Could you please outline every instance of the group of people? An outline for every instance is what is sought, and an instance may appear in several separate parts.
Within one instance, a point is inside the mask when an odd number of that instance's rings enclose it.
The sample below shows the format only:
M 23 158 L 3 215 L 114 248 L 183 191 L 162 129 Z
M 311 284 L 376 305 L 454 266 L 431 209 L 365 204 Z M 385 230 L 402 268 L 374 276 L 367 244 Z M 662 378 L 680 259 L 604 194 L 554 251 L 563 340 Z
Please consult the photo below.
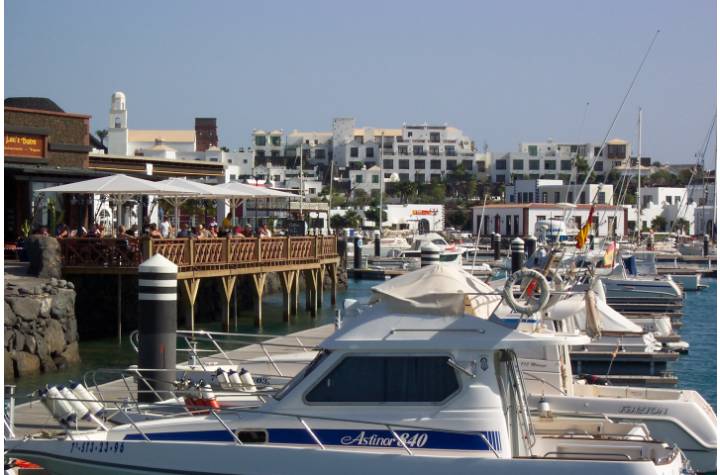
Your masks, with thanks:
M 191 227 L 186 223 L 182 223 L 179 230 L 175 229 L 166 215 L 159 224 L 146 221 L 142 234 L 137 224 L 130 227 L 119 226 L 116 237 L 121 238 L 136 238 L 142 235 L 154 238 L 190 238 L 203 239 L 229 236 L 250 238 L 255 236 L 262 237 L 272 237 L 272 233 L 264 223 L 259 226 L 255 233 L 251 226 L 233 226 L 230 213 L 219 226 L 216 220 L 212 220 L 207 226 L 200 224 Z M 67 224 L 60 224 L 55 231 L 55 238 L 99 238 L 112 236 L 112 230 L 107 229 L 103 223 L 93 224 L 89 232 L 82 224 L 73 230 Z M 34 234 L 49 235 L 47 227 L 40 227 Z

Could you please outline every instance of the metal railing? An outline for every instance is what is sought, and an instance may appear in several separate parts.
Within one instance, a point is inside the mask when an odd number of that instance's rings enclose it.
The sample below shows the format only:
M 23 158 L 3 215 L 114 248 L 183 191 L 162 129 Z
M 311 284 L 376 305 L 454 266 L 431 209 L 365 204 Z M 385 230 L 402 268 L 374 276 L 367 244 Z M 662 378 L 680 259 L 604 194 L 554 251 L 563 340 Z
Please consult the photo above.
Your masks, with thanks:
M 60 239 L 62 264 L 64 268 L 81 267 L 129 268 L 137 268 L 142 261 L 155 254 L 161 254 L 177 265 L 180 271 L 187 270 L 203 270 L 227 267 L 275 266 L 312 263 L 337 257 L 337 236 L 314 236 L 255 238 L 229 237 L 200 239 L 188 238 L 125 238 L 121 239 L 109 238 L 82 238 Z

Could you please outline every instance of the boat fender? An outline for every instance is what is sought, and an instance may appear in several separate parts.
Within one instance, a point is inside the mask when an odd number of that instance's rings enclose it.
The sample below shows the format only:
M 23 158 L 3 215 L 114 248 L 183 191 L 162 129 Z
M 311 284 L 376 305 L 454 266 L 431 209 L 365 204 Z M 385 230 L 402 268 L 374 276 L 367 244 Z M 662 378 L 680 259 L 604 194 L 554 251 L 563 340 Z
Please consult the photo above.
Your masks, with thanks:
M 69 387 L 73 394 L 89 408 L 91 414 L 95 416 L 100 416 L 104 411 L 104 407 L 95 396 L 80 383 L 70 381 Z
M 549 285 L 545 277 L 538 271 L 531 269 L 521 269 L 512 274 L 508 279 L 503 290 L 503 296 L 508 305 L 516 312 L 525 315 L 530 315 L 542 310 L 547 306 L 550 295 Z M 537 298 L 529 298 L 527 304 L 520 303 L 513 294 L 513 287 L 517 284 L 521 284 L 527 279 L 533 279 L 529 282 L 534 282 L 532 292 L 539 290 L 540 294 Z
M 256 387 L 253 379 L 251 373 L 244 368 L 242 368 L 239 374 L 240 380 L 242 381 L 244 389 L 250 392 L 256 392 Z
M 215 410 L 219 409 L 219 405 L 210 384 L 204 384 L 203 385 L 201 381 L 200 388 L 201 398 L 203 405 L 211 409 Z
M 227 389 L 231 387 L 230 381 L 227 373 L 224 369 L 220 368 L 218 368 L 215 375 L 221 388 L 223 389 Z
M 233 388 L 237 389 L 241 388 L 243 383 L 242 382 L 239 373 L 233 369 L 231 369 L 228 373 L 229 380 Z
M 68 425 L 76 421 L 77 416 L 71 404 L 67 401 L 65 399 L 57 388 L 53 386 L 41 391 L 41 396 L 45 405 L 50 411 L 53 416 L 63 425 Z
M 542 398 L 539 402 L 539 412 L 541 417 L 549 417 L 550 415 L 550 406 L 549 402 Z
M 89 409 L 68 387 L 62 386 L 57 386 L 62 396 L 70 403 L 74 410 L 76 414 L 78 419 L 89 419 L 90 413 Z

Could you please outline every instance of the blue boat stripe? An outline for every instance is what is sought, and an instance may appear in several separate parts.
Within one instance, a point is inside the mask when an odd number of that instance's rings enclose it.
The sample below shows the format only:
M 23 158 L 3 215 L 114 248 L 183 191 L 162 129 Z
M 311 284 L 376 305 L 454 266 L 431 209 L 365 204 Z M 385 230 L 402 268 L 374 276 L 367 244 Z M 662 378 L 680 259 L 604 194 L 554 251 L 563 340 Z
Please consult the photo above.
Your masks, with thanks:
M 459 433 L 439 431 L 397 430 L 395 431 L 411 449 L 468 450 L 488 451 L 492 449 L 501 451 L 500 435 L 499 431 L 483 431 L 479 433 Z M 391 432 L 386 430 L 372 430 L 314 429 L 313 431 L 323 445 L 351 447 L 401 447 Z M 234 438 L 225 430 L 206 431 L 160 432 L 146 434 L 150 440 L 167 441 L 233 442 Z M 279 429 L 268 429 L 268 443 L 282 444 L 314 445 L 315 441 L 305 429 L 278 428 Z M 123 440 L 144 440 L 143 436 L 139 434 L 127 434 Z

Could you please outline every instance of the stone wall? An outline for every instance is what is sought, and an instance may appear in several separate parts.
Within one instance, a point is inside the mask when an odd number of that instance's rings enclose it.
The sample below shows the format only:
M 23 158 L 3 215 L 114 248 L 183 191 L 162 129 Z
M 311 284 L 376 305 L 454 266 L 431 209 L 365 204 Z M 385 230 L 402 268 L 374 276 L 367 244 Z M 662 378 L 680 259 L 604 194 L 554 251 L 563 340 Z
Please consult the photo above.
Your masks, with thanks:
M 5 290 L 4 315 L 4 340 L 5 352 L 4 357 L 5 367 L 4 372 L 6 380 L 43 371 L 54 371 L 67 365 L 80 362 L 78 343 L 77 321 L 75 315 L 75 293 L 72 283 L 53 278 L 48 280 L 42 279 L 23 279 L 22 283 L 7 282 Z

